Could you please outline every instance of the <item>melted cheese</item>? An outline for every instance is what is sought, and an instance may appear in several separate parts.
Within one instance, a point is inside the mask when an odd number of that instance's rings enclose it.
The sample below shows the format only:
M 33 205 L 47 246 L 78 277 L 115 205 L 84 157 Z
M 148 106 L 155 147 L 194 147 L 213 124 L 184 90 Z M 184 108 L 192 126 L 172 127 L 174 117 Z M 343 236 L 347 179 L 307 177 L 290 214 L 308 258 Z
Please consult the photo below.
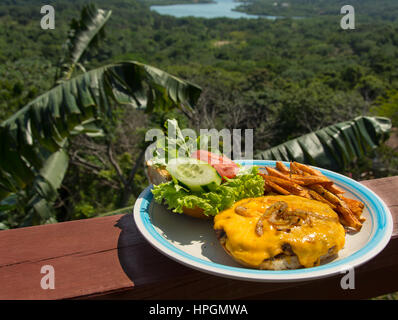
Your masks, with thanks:
M 305 267 L 311 267 L 319 265 L 321 256 L 327 254 L 330 248 L 335 247 L 335 254 L 344 247 L 345 239 L 345 232 L 343 227 L 340 223 L 337 214 L 327 205 L 318 201 L 306 199 L 298 196 L 288 195 L 290 196 L 266 196 L 255 198 L 244 199 L 234 204 L 231 208 L 219 213 L 214 219 L 214 230 L 223 229 L 227 237 L 225 245 L 232 255 L 236 258 L 255 268 L 259 266 L 264 260 L 271 258 L 283 252 L 282 246 L 287 243 L 291 246 L 292 250 L 297 256 L 301 265 Z M 285 201 L 288 205 L 288 210 L 298 209 L 313 213 L 311 217 L 312 225 L 306 224 L 292 227 L 289 232 L 277 231 L 273 225 L 269 223 L 267 219 L 263 219 L 263 236 L 258 236 L 255 231 L 257 222 L 266 209 L 276 201 Z M 245 206 L 248 210 L 244 217 L 235 212 L 236 206 Z

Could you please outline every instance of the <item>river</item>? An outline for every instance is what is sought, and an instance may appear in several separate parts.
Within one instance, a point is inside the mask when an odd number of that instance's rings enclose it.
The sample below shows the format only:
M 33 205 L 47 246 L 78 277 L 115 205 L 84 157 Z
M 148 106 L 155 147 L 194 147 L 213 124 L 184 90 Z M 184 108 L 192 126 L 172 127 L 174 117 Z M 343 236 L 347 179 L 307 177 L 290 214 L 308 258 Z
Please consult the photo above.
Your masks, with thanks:
M 255 19 L 259 17 L 275 20 L 278 17 L 272 16 L 264 16 L 250 15 L 243 12 L 233 11 L 237 6 L 242 4 L 233 0 L 215 0 L 215 3 L 207 3 L 187 4 L 167 5 L 163 6 L 157 5 L 151 6 L 150 9 L 159 13 L 163 15 L 169 15 L 177 17 L 186 17 L 190 16 L 194 17 L 211 18 L 227 17 L 228 18 L 244 18 Z

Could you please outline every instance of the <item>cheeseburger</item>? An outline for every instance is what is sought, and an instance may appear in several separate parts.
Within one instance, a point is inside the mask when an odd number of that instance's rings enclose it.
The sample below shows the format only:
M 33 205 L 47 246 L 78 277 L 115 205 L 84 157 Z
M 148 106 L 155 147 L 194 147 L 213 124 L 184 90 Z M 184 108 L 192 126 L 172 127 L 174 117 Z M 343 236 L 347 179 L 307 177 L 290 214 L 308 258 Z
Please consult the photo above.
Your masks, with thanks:
M 261 269 L 278 270 L 305 268 L 317 266 L 336 257 L 345 244 L 345 231 L 339 220 L 338 215 L 325 203 L 292 195 L 274 195 L 240 200 L 228 209 L 221 212 L 214 217 L 214 227 L 219 241 L 227 253 L 239 263 L 246 267 Z

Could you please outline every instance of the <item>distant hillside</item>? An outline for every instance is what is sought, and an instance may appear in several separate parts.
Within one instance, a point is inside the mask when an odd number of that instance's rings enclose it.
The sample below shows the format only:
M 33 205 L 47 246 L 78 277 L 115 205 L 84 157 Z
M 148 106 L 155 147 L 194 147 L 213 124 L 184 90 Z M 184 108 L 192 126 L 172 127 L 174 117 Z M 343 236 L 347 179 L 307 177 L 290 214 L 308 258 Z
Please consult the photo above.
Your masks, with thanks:
M 339 15 L 341 7 L 348 4 L 353 6 L 357 15 L 393 21 L 398 18 L 398 2 L 395 0 L 353 0 L 349 1 L 341 0 L 242 0 L 245 4 L 239 7 L 237 10 L 252 14 L 282 16 L 289 17 L 294 16 L 307 17 L 311 17 L 323 15 Z
M 216 1 L 210 0 L 138 0 L 143 3 L 150 6 L 155 5 L 165 5 L 182 4 L 186 4 L 205 3 L 212 3 Z

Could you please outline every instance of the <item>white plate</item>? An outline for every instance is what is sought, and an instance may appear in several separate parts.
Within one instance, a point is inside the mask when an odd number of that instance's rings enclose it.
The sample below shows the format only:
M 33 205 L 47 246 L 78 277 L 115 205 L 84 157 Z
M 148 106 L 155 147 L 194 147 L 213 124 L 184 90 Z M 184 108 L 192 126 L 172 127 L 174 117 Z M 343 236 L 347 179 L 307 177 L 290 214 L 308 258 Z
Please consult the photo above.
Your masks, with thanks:
M 326 176 L 332 180 L 340 187 L 346 190 L 345 195 L 350 198 L 358 199 L 365 204 L 363 215 L 366 219 L 361 231 L 355 234 L 347 234 L 345 247 L 339 253 L 338 258 L 326 264 L 314 267 L 301 269 L 280 271 L 251 269 L 242 267 L 226 254 L 219 244 L 212 226 L 212 222 L 192 218 L 188 216 L 173 213 L 161 205 L 154 202 L 150 186 L 143 191 L 135 203 L 134 212 L 134 219 L 139 230 L 149 243 L 165 255 L 185 265 L 201 271 L 220 276 L 250 281 L 273 282 L 299 281 L 320 278 L 344 272 L 349 268 L 355 268 L 377 255 L 389 242 L 393 228 L 393 223 L 390 211 L 381 199 L 373 192 L 361 184 L 347 177 L 325 169 L 317 168 Z M 249 161 L 241 161 L 242 166 L 250 164 L 275 167 L 275 161 L 259 160 Z

